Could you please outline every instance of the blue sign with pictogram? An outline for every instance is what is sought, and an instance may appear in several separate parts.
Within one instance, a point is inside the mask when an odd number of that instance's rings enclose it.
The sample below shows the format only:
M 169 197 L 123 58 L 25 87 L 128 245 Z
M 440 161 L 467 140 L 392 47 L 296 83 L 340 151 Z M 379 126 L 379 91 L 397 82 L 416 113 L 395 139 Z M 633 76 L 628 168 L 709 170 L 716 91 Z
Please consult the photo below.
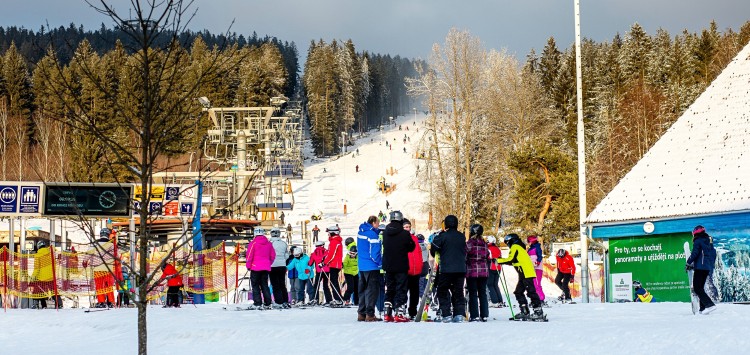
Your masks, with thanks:
M 136 200 L 134 200 L 133 203 L 133 213 L 134 215 L 138 215 L 140 214 L 140 210 L 141 206 L 140 201 Z
M 153 202 L 149 202 L 149 214 L 152 215 L 161 215 L 163 203 L 161 202 L 155 202 L 151 201 Z
M 18 201 L 18 186 L 0 186 L 0 213 L 16 213 L 17 209 Z
M 20 200 L 19 213 L 23 213 L 38 214 L 40 210 L 40 196 L 41 188 L 38 186 L 20 186 Z
M 179 186 L 168 186 L 167 185 L 165 193 L 166 192 L 165 200 L 170 201 L 177 201 L 179 198 Z
M 193 214 L 194 208 L 193 203 L 180 202 L 180 215 L 183 216 L 192 216 Z

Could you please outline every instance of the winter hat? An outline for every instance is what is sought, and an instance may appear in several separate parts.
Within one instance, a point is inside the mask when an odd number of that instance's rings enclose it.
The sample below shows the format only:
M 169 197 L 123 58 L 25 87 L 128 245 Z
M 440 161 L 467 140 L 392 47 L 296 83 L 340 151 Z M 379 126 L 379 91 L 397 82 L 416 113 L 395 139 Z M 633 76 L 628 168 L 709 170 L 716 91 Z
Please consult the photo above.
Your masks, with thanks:
M 347 237 L 345 240 L 344 244 L 347 245 L 348 245 L 354 242 L 354 239 L 351 237 Z
M 405 225 L 411 225 L 410 219 L 409 221 L 406 217 L 405 219 L 404 217 L 403 222 L 402 224 Z
M 446 229 L 457 229 L 458 227 L 458 218 L 454 215 L 449 215 L 445 217 L 444 224 Z
M 352 256 L 352 258 L 357 256 L 357 248 L 356 246 L 352 246 L 352 248 L 350 248 L 348 253 L 351 258 Z
M 702 233 L 705 234 L 705 229 L 702 225 L 698 225 L 693 229 L 692 234 L 694 236 L 696 236 Z
M 531 235 L 527 237 L 527 242 L 531 244 L 536 242 L 538 241 L 538 237 L 535 235 Z

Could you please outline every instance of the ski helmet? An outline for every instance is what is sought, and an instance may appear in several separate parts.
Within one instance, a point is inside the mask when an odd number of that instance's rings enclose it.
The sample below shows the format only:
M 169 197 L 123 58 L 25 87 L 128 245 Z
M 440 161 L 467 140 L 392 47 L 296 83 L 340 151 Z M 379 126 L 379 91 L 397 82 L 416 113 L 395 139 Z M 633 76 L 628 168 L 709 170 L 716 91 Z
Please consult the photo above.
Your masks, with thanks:
M 637 289 L 642 287 L 642 286 L 640 282 L 641 281 L 635 280 L 633 282 L 634 289 L 635 288 Z
M 275 227 L 271 229 L 270 236 L 273 237 L 280 237 L 281 233 L 280 229 Z
M 300 256 L 302 253 L 302 248 L 298 247 L 294 247 L 296 248 L 293 248 L 293 253 L 292 253 L 296 258 L 296 256 Z
M 325 242 L 321 240 L 315 242 L 315 246 L 324 246 L 325 244 Z
M 391 212 L 390 213 L 390 220 L 395 221 L 402 221 L 403 223 L 404 219 L 403 215 L 400 211 L 396 210 Z
M 418 241 L 422 242 L 426 239 L 425 238 L 423 234 L 417 234 Z
M 480 224 L 473 224 L 470 228 L 470 237 L 475 236 L 478 238 L 481 238 L 483 234 L 483 226 Z
M 445 217 L 444 222 L 444 227 L 447 229 L 457 229 L 458 227 L 458 218 L 454 215 L 449 215 Z
M 39 240 L 36 245 L 38 250 L 48 246 L 46 240 Z
M 340 232 L 340 228 L 336 225 L 332 225 L 334 226 L 329 226 L 326 230 L 327 233 L 332 234 L 339 234 Z
M 491 244 L 495 244 L 496 243 L 496 239 L 495 237 L 490 235 L 491 236 L 486 236 L 487 243 Z
M 527 242 L 530 244 L 534 243 L 538 241 L 538 237 L 535 235 L 531 235 L 527 237 Z
M 260 235 L 264 235 L 266 234 L 266 230 L 263 227 L 257 226 L 254 229 L 254 233 L 252 233 L 256 236 Z
M 557 253 L 557 256 L 561 258 L 565 257 L 566 253 L 567 253 L 565 249 L 559 249 Z
M 516 234 L 511 233 L 513 234 L 508 234 L 504 239 L 504 243 L 509 246 L 511 246 L 514 244 L 520 243 L 520 237 Z
M 355 246 L 351 246 L 353 247 L 349 249 L 348 253 L 351 258 L 356 258 L 357 256 L 357 247 Z
M 350 245 L 348 244 L 354 243 L 354 239 L 351 237 L 347 237 L 345 240 L 345 245 Z

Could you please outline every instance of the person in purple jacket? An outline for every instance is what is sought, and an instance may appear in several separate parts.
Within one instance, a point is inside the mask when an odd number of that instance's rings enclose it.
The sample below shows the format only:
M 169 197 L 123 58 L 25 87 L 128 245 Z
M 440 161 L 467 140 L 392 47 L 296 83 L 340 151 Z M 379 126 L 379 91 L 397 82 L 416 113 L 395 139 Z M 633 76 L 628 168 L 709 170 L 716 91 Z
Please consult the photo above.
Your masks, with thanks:
M 271 295 L 268 283 L 272 264 L 276 256 L 273 246 L 265 236 L 265 230 L 257 226 L 254 231 L 254 239 L 249 245 L 246 254 L 246 267 L 251 273 L 250 277 L 251 281 L 254 305 L 255 308 L 262 308 L 271 309 Z
M 489 309 L 487 293 L 487 281 L 489 274 L 489 261 L 490 255 L 488 246 L 482 237 L 483 233 L 483 227 L 479 224 L 473 224 L 470 228 L 470 237 L 466 244 L 466 282 L 469 293 L 469 309 L 470 317 L 469 322 L 486 322 L 489 315 Z
M 534 235 L 527 236 L 528 247 L 527 251 L 534 267 L 536 275 L 534 282 L 535 289 L 540 299 L 543 304 L 545 303 L 545 295 L 542 288 L 543 266 L 542 262 L 543 258 L 541 246 L 538 240 L 538 237 Z

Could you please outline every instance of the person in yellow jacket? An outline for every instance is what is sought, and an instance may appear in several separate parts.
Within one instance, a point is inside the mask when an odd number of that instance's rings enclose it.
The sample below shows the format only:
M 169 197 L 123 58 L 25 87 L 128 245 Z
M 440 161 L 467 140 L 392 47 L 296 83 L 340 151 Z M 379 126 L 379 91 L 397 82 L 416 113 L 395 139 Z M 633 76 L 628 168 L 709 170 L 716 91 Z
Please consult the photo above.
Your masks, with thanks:
M 541 305 L 541 301 L 536 291 L 534 284 L 536 273 L 532 262 L 525 245 L 517 234 L 508 234 L 504 239 L 505 243 L 510 249 L 508 257 L 496 259 L 499 264 L 510 264 L 515 268 L 518 273 L 518 282 L 514 293 L 519 304 L 520 312 L 514 316 L 514 320 L 546 320 Z M 530 314 L 526 297 L 525 292 L 531 300 L 531 305 L 535 313 Z
M 52 293 L 54 289 L 53 278 L 52 256 L 51 251 L 46 241 L 40 240 L 37 244 L 38 251 L 34 256 L 34 268 L 31 277 L 31 281 L 32 291 L 36 297 L 44 297 L 39 299 L 40 303 L 40 308 L 47 308 L 47 299 Z

